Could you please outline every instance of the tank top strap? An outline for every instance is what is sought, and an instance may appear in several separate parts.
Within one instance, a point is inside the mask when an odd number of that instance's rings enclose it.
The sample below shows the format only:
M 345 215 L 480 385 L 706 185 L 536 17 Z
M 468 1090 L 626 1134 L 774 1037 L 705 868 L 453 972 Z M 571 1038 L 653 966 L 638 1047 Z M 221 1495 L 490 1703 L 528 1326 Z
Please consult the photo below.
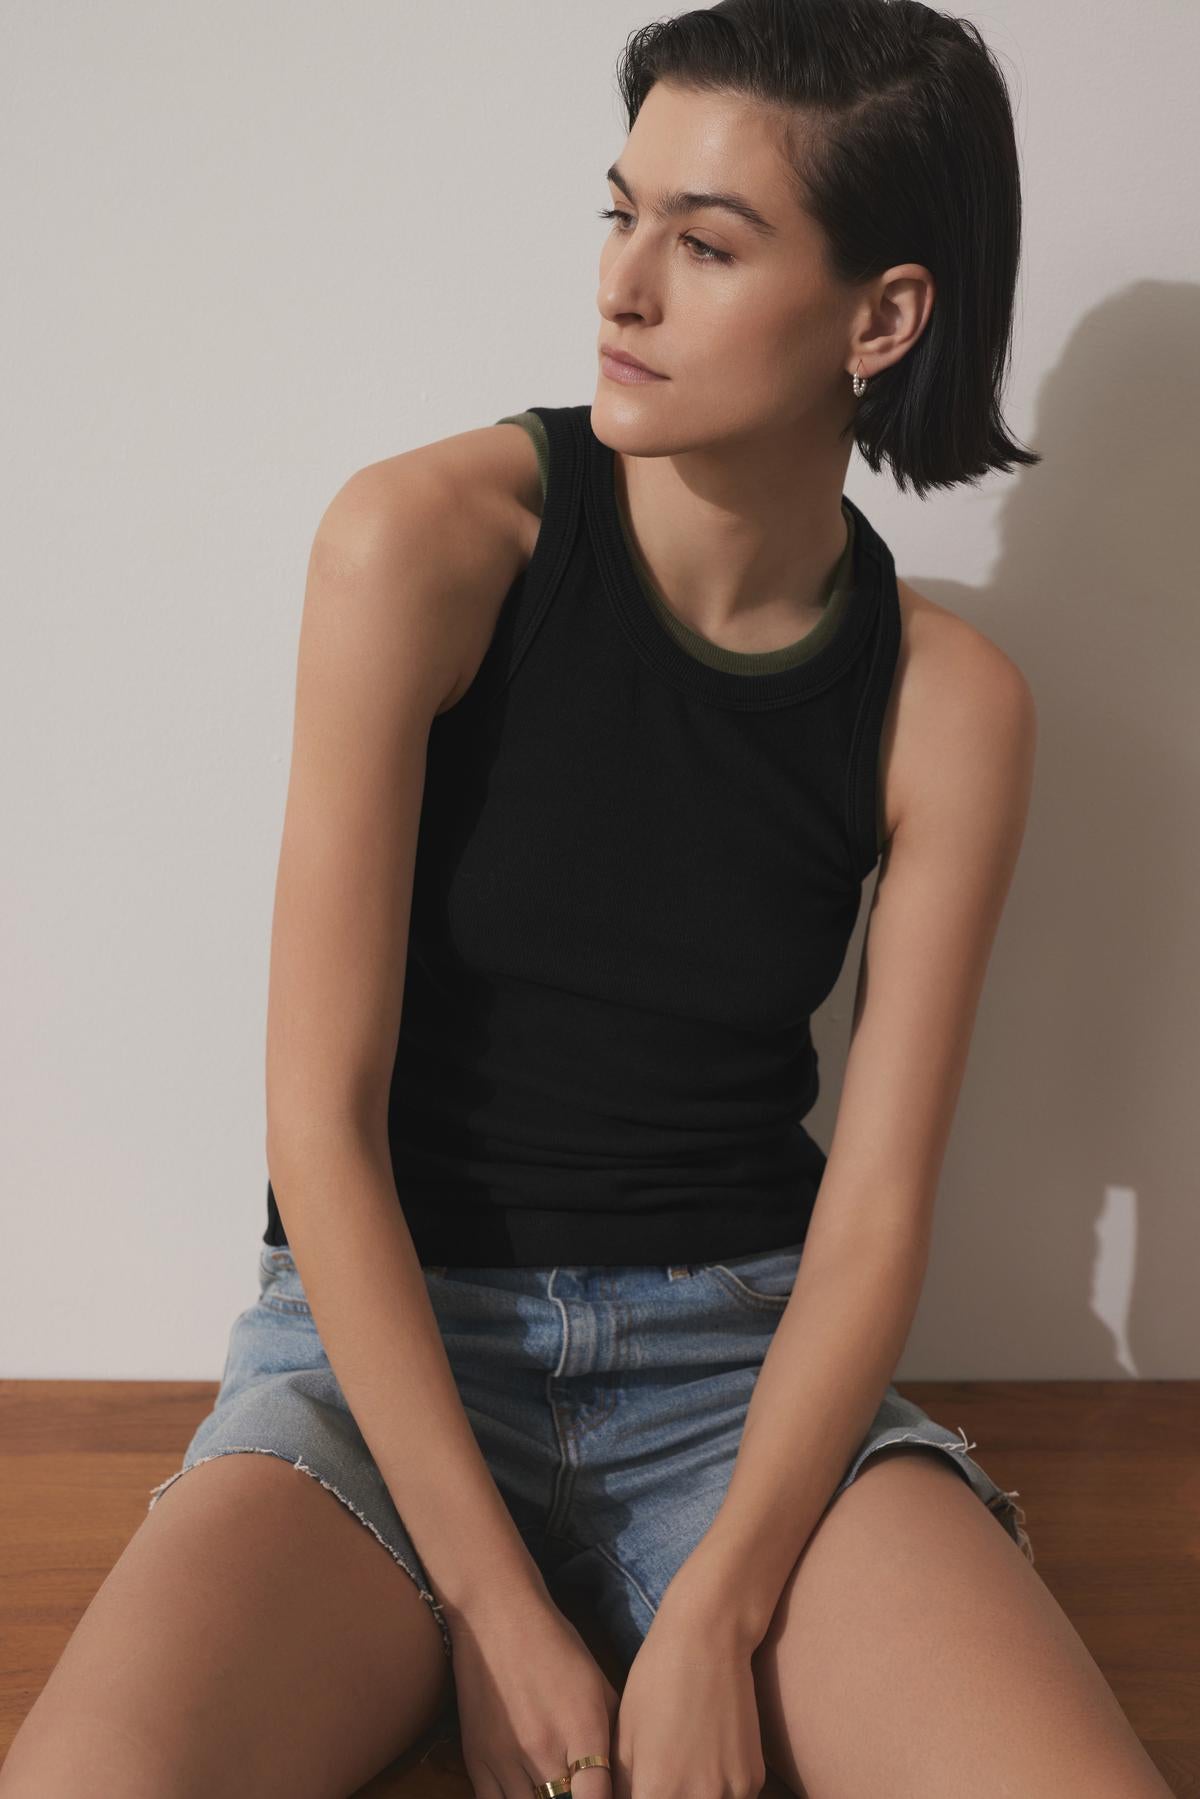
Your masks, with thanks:
M 877 864 L 885 842 L 885 824 L 881 815 L 882 785 L 880 756 L 883 722 L 893 686 L 901 641 L 901 617 L 895 563 L 890 547 L 856 506 L 856 528 L 863 532 L 869 557 L 873 564 L 878 597 L 869 644 L 869 656 L 861 685 L 848 754 L 846 776 L 846 818 L 857 879 L 864 880 Z
M 569 558 L 581 522 L 584 461 L 577 407 L 536 407 L 525 410 L 542 421 L 547 441 L 541 522 L 530 559 L 518 573 L 502 601 L 491 640 L 472 681 L 459 700 L 432 720 L 435 730 L 475 714 L 480 707 L 496 696 L 510 682 L 545 616 Z

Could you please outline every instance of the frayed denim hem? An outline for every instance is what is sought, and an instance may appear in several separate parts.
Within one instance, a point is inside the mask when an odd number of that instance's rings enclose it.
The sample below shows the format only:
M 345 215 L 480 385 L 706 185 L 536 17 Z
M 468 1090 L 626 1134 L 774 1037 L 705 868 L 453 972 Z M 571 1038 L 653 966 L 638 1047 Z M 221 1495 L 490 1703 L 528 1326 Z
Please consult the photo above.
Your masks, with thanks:
M 322 1477 L 299 1457 L 294 1462 L 281 1452 L 258 1445 L 235 1446 L 231 1445 L 187 1463 L 152 1490 L 147 1512 L 152 1509 L 163 1492 L 190 1469 L 224 1455 L 251 1452 L 269 1454 L 288 1462 L 296 1469 L 309 1475 L 337 1497 L 348 1510 L 365 1525 L 413 1581 L 422 1597 L 433 1611 L 441 1632 L 444 1652 L 452 1662 L 452 1641 L 441 1604 L 429 1589 L 423 1585 L 417 1572 L 385 1539 L 374 1524 L 339 1489 Z

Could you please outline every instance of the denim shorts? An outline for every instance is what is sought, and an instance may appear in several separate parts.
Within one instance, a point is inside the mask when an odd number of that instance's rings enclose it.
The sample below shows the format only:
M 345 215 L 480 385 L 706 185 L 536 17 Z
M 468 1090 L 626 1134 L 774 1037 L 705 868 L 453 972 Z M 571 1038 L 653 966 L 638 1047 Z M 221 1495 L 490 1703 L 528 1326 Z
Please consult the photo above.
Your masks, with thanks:
M 796 1279 L 802 1244 L 708 1264 L 497 1268 L 425 1266 L 427 1289 L 468 1419 L 512 1518 L 550 1590 L 563 1583 L 589 1604 L 626 1667 L 633 1659 L 669 1582 L 713 1522 L 728 1485 L 757 1374 Z M 182 1467 L 152 1491 L 150 1504 L 188 1469 L 215 1456 L 246 1451 L 275 1454 L 321 1482 L 354 1513 L 412 1578 L 439 1622 L 446 1656 L 453 1655 L 450 1636 L 419 1556 L 353 1417 L 322 1345 L 291 1251 L 262 1244 L 258 1258 L 259 1297 L 232 1324 L 225 1366 L 215 1401 L 185 1449 Z M 974 1445 L 889 1387 L 828 1504 L 855 1479 L 874 1451 L 910 1440 L 939 1449 L 1032 1562 L 1022 1508 L 967 1453 Z

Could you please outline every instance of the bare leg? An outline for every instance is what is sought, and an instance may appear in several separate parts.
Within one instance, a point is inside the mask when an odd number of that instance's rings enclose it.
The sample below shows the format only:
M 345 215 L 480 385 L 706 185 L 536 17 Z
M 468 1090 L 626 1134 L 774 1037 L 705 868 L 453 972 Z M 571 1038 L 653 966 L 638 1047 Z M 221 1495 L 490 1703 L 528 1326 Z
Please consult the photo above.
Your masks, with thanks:
M 319 1482 L 276 1456 L 232 1452 L 195 1466 L 163 1492 L 98 1590 L 15 1738 L 0 1774 L 0 1799 L 77 1799 L 81 1793 L 120 1793 L 123 1799 L 220 1799 L 221 1794 L 343 1799 L 420 1738 L 451 1692 L 451 1671 L 437 1619 L 411 1579 L 367 1528 Z
M 859 1799 L 867 1793 L 886 1793 L 889 1799 L 1137 1799 L 1171 1799 L 1169 1789 L 1140 1743 L 1091 1654 L 1037 1572 L 948 1462 L 934 1448 L 906 1446 L 881 1449 L 818 1524 L 786 1587 L 755 1662 L 765 1758 L 795 1792 L 809 1799 Z

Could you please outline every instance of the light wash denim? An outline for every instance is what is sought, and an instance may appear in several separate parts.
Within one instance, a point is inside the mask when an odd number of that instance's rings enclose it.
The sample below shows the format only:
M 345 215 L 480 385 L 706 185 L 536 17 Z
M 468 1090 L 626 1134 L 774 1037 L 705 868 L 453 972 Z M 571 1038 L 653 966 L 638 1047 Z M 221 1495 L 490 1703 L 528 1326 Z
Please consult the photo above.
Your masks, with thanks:
M 712 1523 L 728 1485 L 756 1377 L 795 1281 L 803 1245 L 795 1245 L 711 1264 L 502 1268 L 426 1266 L 427 1288 L 469 1422 L 519 1532 L 551 1587 L 562 1582 L 587 1599 L 628 1667 L 673 1576 Z M 190 1467 L 218 1455 L 251 1450 L 277 1455 L 318 1479 L 349 1507 L 409 1574 L 438 1618 L 447 1657 L 452 1643 L 420 1558 L 344 1398 L 323 1347 L 290 1249 L 259 1245 L 259 1299 L 235 1318 L 216 1402 L 188 1443 L 181 1468 L 153 1490 L 149 1505 Z M 1032 1562 L 1022 1508 L 969 1456 L 966 1435 L 936 1422 L 890 1386 L 829 1503 L 857 1477 L 871 1453 L 889 1444 L 911 1440 L 940 1449 Z

